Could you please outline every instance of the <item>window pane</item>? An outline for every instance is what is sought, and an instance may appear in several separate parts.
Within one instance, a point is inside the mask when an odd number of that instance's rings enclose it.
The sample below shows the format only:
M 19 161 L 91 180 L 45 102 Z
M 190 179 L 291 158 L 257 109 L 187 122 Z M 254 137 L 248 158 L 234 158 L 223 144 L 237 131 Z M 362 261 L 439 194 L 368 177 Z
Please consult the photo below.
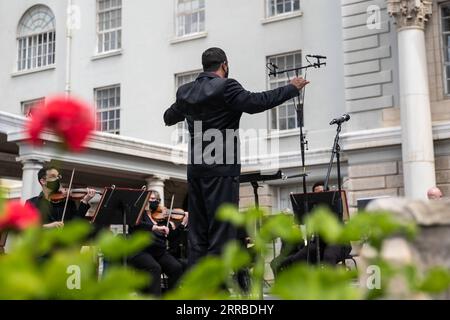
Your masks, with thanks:
M 292 5 L 291 0 L 287 0 L 286 2 L 285 0 L 285 5 L 284 12 L 291 12 L 292 10 Z
M 288 119 L 288 129 L 295 129 L 297 127 L 296 124 L 296 119 L 291 117 L 291 118 Z
M 17 52 L 17 71 L 42 67 L 54 63 L 54 28 L 55 30 L 54 16 L 50 9 L 40 5 L 38 5 L 33 7 L 25 13 L 22 19 L 20 20 L 18 29 Z
M 94 94 L 96 98 L 97 109 L 102 111 L 101 113 L 97 113 L 97 121 L 101 121 L 102 123 L 98 130 L 119 134 L 120 129 L 119 125 L 120 123 L 120 105 L 120 86 L 115 86 L 106 88 L 96 89 Z
M 273 129 L 277 129 L 277 112 L 276 108 L 275 108 L 271 110 L 271 128 Z
M 281 118 L 279 122 L 279 130 L 285 130 L 287 129 L 287 125 L 285 119 L 283 118 Z
M 276 108 L 277 112 L 273 110 L 271 112 L 271 122 L 270 124 L 272 129 L 284 130 L 289 129 L 297 128 L 295 106 L 291 99 L 285 103 Z M 268 57 L 266 61 L 276 64 L 280 69 L 284 69 L 296 67 L 301 67 L 301 52 L 295 52 L 287 54 Z M 288 75 L 284 74 L 279 74 L 277 78 L 269 77 L 268 89 L 273 89 L 287 85 L 289 82 Z M 292 78 L 293 74 L 292 71 L 289 76 Z
M 283 0 L 277 0 L 276 8 L 277 12 L 277 14 L 280 14 L 284 12 L 283 9 Z

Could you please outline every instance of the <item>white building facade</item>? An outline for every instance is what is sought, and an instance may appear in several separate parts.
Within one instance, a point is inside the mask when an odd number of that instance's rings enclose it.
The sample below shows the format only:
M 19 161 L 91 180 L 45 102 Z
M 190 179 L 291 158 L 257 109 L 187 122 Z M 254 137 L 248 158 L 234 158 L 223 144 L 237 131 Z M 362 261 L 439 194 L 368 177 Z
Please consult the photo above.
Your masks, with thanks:
M 266 66 L 267 62 L 275 62 L 280 68 L 306 65 L 305 54 L 318 54 L 328 57 L 326 67 L 308 71 L 309 84 L 305 98 L 305 129 L 309 146 L 306 157 L 309 186 L 325 177 L 335 130 L 328 122 L 344 113 L 349 113 L 352 119 L 342 127 L 342 171 L 351 206 L 355 207 L 359 198 L 401 195 L 423 198 L 425 189 L 437 184 L 450 196 L 450 116 L 447 23 L 450 16 L 450 1 L 343 0 L 339 1 L 319 0 L 151 0 L 28 0 L 14 1 L 0 0 L 2 58 L 0 62 L 0 112 L 1 178 L 23 179 L 22 197 L 34 196 L 39 189 L 33 177 L 44 163 L 57 159 L 67 174 L 74 166 L 79 174 L 79 183 L 99 188 L 112 184 L 128 187 L 150 186 L 164 192 L 166 198 L 176 193 L 180 206 L 186 190 L 184 160 L 186 147 L 181 124 L 170 128 L 163 126 L 162 113 L 173 101 L 178 86 L 194 79 L 201 70 L 201 53 L 209 47 L 218 46 L 225 50 L 229 59 L 231 75 L 252 91 L 263 91 L 285 83 L 289 77 L 268 78 Z M 87 152 L 79 155 L 61 154 L 57 148 L 58 143 L 51 134 L 43 148 L 33 148 L 24 143 L 23 124 L 34 102 L 61 91 L 81 97 L 95 105 L 99 132 L 89 143 Z M 258 115 L 245 115 L 241 123 L 244 133 L 255 132 L 264 147 L 244 156 L 257 162 L 244 166 L 245 173 L 279 166 L 288 177 L 300 173 L 299 131 L 292 101 L 278 108 Z M 276 212 L 289 207 L 289 192 L 301 191 L 301 179 L 266 182 L 260 190 L 260 204 Z M 253 204 L 252 188 L 244 185 L 241 191 L 241 207 Z M 335 169 L 331 185 L 335 185 Z

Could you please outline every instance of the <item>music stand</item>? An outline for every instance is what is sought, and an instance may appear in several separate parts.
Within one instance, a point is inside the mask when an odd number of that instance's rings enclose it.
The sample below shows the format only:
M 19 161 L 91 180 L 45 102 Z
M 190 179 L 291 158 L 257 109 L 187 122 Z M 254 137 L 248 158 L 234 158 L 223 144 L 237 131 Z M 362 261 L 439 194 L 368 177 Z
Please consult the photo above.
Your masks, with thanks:
M 294 213 L 301 224 L 305 221 L 306 216 L 311 213 L 314 208 L 321 205 L 328 207 L 337 217 L 339 221 L 345 221 L 349 219 L 349 213 L 346 193 L 343 189 L 342 191 L 328 191 L 304 194 L 304 193 L 291 194 L 290 196 Z M 304 202 L 307 201 L 307 205 L 308 211 L 305 212 Z
M 146 205 L 148 203 L 151 192 L 144 187 L 141 189 L 137 189 L 117 188 L 114 186 L 105 188 L 102 197 L 92 220 L 93 224 L 101 228 L 116 224 L 117 225 L 122 225 L 123 236 L 126 237 L 126 226 L 134 226 L 140 222 Z M 126 265 L 126 257 L 124 257 L 124 265 Z
M 297 194 L 291 193 L 290 197 L 291 199 L 293 210 L 300 224 L 304 224 L 306 218 L 316 206 L 326 206 L 336 215 L 339 221 L 344 221 L 349 219 L 349 213 L 346 194 L 342 189 L 341 191 L 330 191 L 311 193 L 301 193 Z M 316 235 L 316 243 L 317 263 L 320 263 L 321 258 L 320 255 L 320 237 Z M 308 264 L 309 262 L 309 241 L 308 243 Z
M 240 175 L 240 183 L 250 183 L 252 186 L 254 195 L 255 203 L 256 208 L 259 209 L 259 201 L 258 188 L 262 187 L 257 183 L 259 182 L 277 180 L 283 179 L 285 177 L 284 176 L 281 170 L 278 170 L 276 174 L 268 174 L 264 175 L 260 173 L 252 173 L 244 174 Z

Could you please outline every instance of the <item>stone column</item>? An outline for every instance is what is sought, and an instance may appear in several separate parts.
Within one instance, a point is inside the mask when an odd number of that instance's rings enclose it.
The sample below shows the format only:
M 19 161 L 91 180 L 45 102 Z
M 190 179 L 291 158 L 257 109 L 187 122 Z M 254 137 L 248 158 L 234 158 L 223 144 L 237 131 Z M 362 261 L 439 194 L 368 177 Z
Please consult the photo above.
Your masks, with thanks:
M 161 197 L 161 204 L 168 206 L 170 206 L 170 202 L 169 204 L 165 204 L 164 199 L 164 187 L 165 183 L 164 182 L 169 179 L 169 177 L 157 176 L 151 176 L 153 177 L 146 178 L 147 188 L 149 190 L 153 190 L 158 191 Z
M 400 93 L 402 140 L 402 151 L 405 193 L 406 197 L 418 199 L 426 199 L 427 190 L 436 184 L 434 160 L 434 153 L 429 91 L 424 29 L 432 10 L 431 1 L 421 0 L 388 0 L 388 13 L 395 18 L 398 34 Z
M 28 158 L 18 159 L 23 163 L 22 186 L 22 194 L 21 196 L 23 202 L 30 198 L 37 196 L 42 190 L 37 177 L 39 170 L 43 168 L 44 162 L 43 160 L 37 159 Z

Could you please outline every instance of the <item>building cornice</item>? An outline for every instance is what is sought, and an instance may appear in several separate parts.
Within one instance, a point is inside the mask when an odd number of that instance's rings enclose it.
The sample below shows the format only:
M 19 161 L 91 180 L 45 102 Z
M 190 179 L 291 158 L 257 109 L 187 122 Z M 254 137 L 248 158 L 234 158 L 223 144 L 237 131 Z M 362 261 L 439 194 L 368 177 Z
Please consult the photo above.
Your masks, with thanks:
M 87 150 L 101 150 L 116 153 L 148 158 L 162 161 L 180 163 L 184 163 L 187 158 L 187 152 L 186 148 L 150 142 L 144 140 L 101 132 L 94 132 L 90 137 L 86 145 Z M 24 117 L 4 112 L 0 112 L 0 131 L 7 134 L 9 142 L 19 143 L 27 140 L 27 135 L 24 128 L 28 120 Z M 60 138 L 50 131 L 46 131 L 41 135 L 41 139 L 46 142 L 60 143 Z
M 402 141 L 402 136 L 401 127 L 388 127 L 390 128 L 385 128 L 348 132 L 341 135 L 342 147 L 344 151 L 363 149 L 380 147 L 397 145 L 401 145 Z M 436 141 L 450 139 L 450 122 L 446 121 L 444 122 L 435 122 L 433 125 L 433 139 Z

